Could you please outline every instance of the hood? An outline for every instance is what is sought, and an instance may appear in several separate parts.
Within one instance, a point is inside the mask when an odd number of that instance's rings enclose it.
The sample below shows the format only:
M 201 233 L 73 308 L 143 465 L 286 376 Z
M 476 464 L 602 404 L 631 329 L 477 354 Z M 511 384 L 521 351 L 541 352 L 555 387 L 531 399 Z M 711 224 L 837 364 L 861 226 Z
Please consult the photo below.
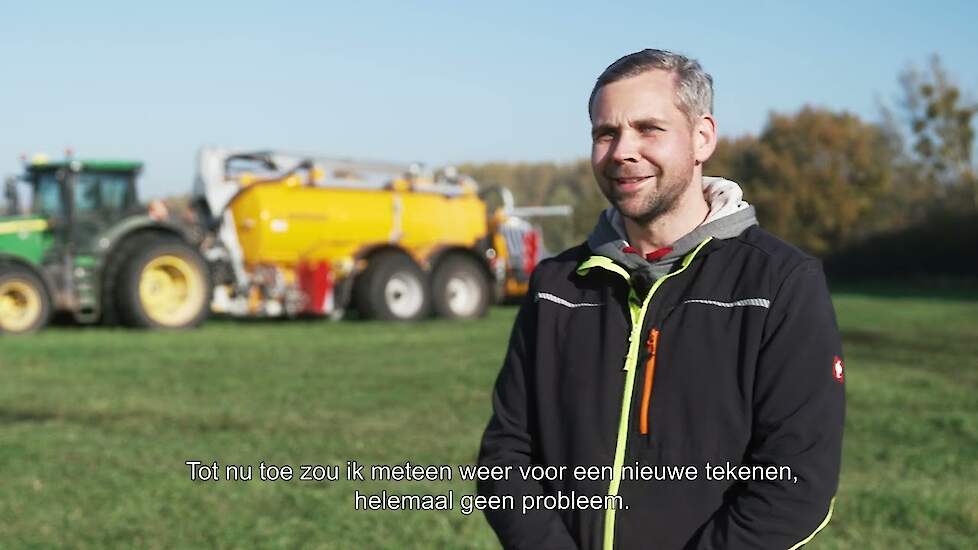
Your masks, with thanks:
M 671 244 L 673 250 L 659 260 L 649 261 L 640 255 L 622 251 L 629 245 L 621 214 L 613 207 L 607 208 L 599 217 L 598 223 L 588 238 L 587 243 L 593 254 L 606 256 L 625 268 L 637 281 L 641 287 L 650 286 L 656 280 L 669 273 L 677 262 L 707 237 L 722 239 L 733 238 L 757 223 L 754 207 L 743 200 L 743 191 L 737 183 L 723 178 L 703 176 L 703 192 L 710 209 L 709 213 L 703 223 Z

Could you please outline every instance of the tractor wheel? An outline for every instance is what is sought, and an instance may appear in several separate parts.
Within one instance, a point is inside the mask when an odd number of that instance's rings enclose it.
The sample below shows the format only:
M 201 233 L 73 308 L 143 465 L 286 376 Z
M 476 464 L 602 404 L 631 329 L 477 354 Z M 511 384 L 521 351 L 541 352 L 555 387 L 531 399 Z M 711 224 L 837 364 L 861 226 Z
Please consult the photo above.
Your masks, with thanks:
M 34 332 L 46 326 L 50 319 L 52 306 L 51 301 L 44 284 L 34 273 L 25 267 L 9 264 L 0 264 L 0 333 L 16 335 Z
M 384 252 L 370 259 L 367 268 L 359 277 L 356 287 L 357 308 L 364 317 L 372 319 L 404 321 L 413 321 L 424 317 L 428 314 L 429 302 L 428 282 L 422 270 L 406 255 L 394 252 Z
M 432 291 L 434 310 L 438 316 L 453 319 L 472 319 L 485 316 L 489 306 L 491 289 L 487 274 L 476 261 L 468 257 L 456 254 L 445 258 L 437 267 L 432 280 Z
M 199 252 L 190 245 L 175 237 L 155 234 L 136 237 L 123 245 L 120 269 L 116 277 L 114 306 L 119 318 L 124 324 L 135 327 L 157 329 L 182 329 L 197 326 L 208 317 L 211 295 L 211 284 L 208 267 Z

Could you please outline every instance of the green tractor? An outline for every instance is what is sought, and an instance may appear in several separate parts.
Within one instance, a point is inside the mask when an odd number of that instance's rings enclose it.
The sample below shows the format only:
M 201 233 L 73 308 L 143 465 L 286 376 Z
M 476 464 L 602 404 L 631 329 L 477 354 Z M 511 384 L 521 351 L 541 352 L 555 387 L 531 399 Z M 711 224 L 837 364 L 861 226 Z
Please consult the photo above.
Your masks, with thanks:
M 153 202 L 148 209 L 138 203 L 136 182 L 142 166 L 139 162 L 71 160 L 48 162 L 39 159 L 27 164 L 23 177 L 8 179 L 5 186 L 6 212 L 0 213 L 0 334 L 21 334 L 37 331 L 46 325 L 55 312 L 70 316 L 80 323 L 100 322 L 146 328 L 175 329 L 191 327 L 203 322 L 209 312 L 211 285 L 208 266 L 199 250 L 203 232 L 193 224 L 172 220 L 161 202 Z

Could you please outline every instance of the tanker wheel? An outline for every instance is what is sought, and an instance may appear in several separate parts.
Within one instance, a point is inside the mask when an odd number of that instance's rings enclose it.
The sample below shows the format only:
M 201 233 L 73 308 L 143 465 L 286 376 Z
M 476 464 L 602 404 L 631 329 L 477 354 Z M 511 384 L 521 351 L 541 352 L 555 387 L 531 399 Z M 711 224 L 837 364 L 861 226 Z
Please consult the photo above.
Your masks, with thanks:
M 361 314 L 366 318 L 383 320 L 412 321 L 428 315 L 430 299 L 426 277 L 419 267 L 406 255 L 394 252 L 386 252 L 371 258 L 365 270 L 359 277 L 356 289 L 357 306 Z
M 432 291 L 434 310 L 438 316 L 453 319 L 472 319 L 485 316 L 490 302 L 490 283 L 484 270 L 476 261 L 466 256 L 453 255 L 440 262 L 432 278 Z
M 196 249 L 178 238 L 158 235 L 146 235 L 134 239 L 132 243 L 126 243 L 126 250 L 134 252 L 124 263 L 117 278 L 115 306 L 119 316 L 126 325 L 142 328 L 161 329 L 182 329 L 197 326 L 205 320 L 209 312 L 211 289 L 209 273 L 206 263 Z
M 41 329 L 48 323 L 51 313 L 51 302 L 43 283 L 32 271 L 17 265 L 0 265 L 0 333 L 13 334 L 27 334 Z

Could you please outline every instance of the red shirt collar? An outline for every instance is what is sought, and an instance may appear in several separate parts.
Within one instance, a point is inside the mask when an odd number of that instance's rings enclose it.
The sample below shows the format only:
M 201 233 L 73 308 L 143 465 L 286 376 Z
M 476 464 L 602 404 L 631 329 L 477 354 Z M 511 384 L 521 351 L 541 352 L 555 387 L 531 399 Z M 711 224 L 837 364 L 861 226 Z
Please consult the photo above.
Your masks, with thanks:
M 645 259 L 649 261 L 655 261 L 662 258 L 671 252 L 673 248 L 667 246 L 646 254 Z M 626 253 L 631 253 L 641 255 L 640 251 L 630 246 L 626 246 L 621 250 Z

